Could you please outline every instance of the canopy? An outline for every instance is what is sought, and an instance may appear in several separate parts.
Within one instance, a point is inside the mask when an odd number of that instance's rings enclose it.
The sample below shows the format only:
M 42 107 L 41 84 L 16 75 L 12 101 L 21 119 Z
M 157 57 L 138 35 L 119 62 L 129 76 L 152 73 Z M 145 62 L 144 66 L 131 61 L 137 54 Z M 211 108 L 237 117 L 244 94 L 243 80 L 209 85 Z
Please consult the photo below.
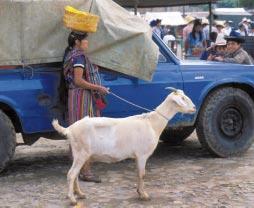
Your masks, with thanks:
M 213 10 L 213 14 L 216 15 L 234 15 L 247 16 L 251 16 L 253 15 L 248 12 L 243 8 L 216 8 Z
M 89 49 L 88 53 L 92 62 L 100 66 L 143 79 L 150 80 L 157 64 L 158 52 L 158 48 L 152 40 L 152 34 L 151 29 L 145 21 L 138 17 L 134 16 L 114 2 L 110 0 L 56 0 L 52 1 L 48 0 L 5 0 L 0 2 L 0 6 L 1 10 L 0 15 L 0 65 L 18 65 L 23 64 L 27 65 L 31 64 L 46 63 L 62 61 L 64 50 L 67 45 L 67 38 L 70 31 L 63 26 L 62 19 L 65 5 L 70 5 L 74 7 L 85 11 L 89 11 L 100 16 L 100 21 L 97 33 L 89 35 Z
M 149 22 L 156 19 L 160 19 L 162 20 L 161 24 L 163 25 L 167 25 L 174 26 L 183 25 L 187 24 L 183 17 L 182 18 L 181 12 L 147 12 L 145 15 L 145 19 Z
M 169 6 L 167 7 L 174 6 L 190 5 L 205 4 L 212 3 L 216 3 L 217 0 L 113 0 L 122 6 L 125 7 L 135 7 L 135 6 L 140 8 L 149 7 L 164 7 Z

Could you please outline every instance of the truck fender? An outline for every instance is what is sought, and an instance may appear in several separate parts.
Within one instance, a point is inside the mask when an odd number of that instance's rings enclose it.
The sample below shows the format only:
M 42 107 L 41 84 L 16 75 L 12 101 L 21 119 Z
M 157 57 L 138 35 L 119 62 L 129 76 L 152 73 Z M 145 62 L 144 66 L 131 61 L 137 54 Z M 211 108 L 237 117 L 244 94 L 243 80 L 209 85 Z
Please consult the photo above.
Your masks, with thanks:
M 220 87 L 221 86 L 233 84 L 242 84 L 247 85 L 254 89 L 254 84 L 253 80 L 251 80 L 247 78 L 243 78 L 239 79 L 239 77 L 237 78 L 230 77 L 232 78 L 227 78 L 213 82 L 206 86 L 202 91 L 199 98 L 198 102 L 199 106 L 197 106 L 197 109 L 201 110 L 201 107 L 209 93 L 213 90 Z
M 21 120 L 22 120 L 21 117 L 21 112 L 19 112 L 18 104 L 13 100 L 6 96 L 0 95 L 0 106 L 1 104 L 6 106 L 12 110 L 16 115 L 21 127 L 22 130 L 23 128 Z M 1 111 L 1 106 L 0 109 Z

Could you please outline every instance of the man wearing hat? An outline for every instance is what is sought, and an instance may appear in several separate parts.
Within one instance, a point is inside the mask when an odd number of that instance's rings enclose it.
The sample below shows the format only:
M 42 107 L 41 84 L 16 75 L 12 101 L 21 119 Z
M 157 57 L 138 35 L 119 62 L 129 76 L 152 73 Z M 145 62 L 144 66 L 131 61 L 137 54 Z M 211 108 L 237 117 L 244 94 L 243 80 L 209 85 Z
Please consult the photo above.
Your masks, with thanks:
M 247 33 L 248 36 L 249 27 L 249 23 L 247 18 L 245 16 L 239 24 L 243 24 L 244 27 Z
M 227 53 L 225 56 L 225 57 L 220 56 L 215 58 L 216 61 L 218 61 L 230 63 L 234 63 L 250 65 L 254 64 L 253 60 L 245 50 L 241 47 L 241 43 L 245 42 L 244 41 L 243 37 L 239 36 L 241 35 L 235 31 L 232 31 L 229 36 L 225 38 L 227 42 Z

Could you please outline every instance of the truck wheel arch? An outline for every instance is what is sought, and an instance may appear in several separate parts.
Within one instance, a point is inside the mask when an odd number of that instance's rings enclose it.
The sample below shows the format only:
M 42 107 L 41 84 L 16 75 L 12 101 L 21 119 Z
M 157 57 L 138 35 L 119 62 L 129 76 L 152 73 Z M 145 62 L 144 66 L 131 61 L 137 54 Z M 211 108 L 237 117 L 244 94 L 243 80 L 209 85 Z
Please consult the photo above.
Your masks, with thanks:
M 231 82 L 227 83 L 224 83 L 211 86 L 207 89 L 203 91 L 205 92 L 201 94 L 200 98 L 198 103 L 202 103 L 201 104 L 198 108 L 198 113 L 195 120 L 195 127 L 200 115 L 200 112 L 205 103 L 208 98 L 214 91 L 227 87 L 231 87 L 238 88 L 248 93 L 254 102 L 254 97 L 251 95 L 254 95 L 254 82 L 253 85 L 249 84 L 236 82 Z
M 1 130 L 0 139 L 0 173 L 4 170 L 9 163 L 13 157 L 15 151 L 16 145 L 16 133 L 13 124 L 8 116 L 1 110 L 0 111 L 0 132 Z
M 12 123 L 15 129 L 16 133 L 18 133 L 22 132 L 22 127 L 19 116 L 18 115 L 14 109 L 9 105 L 5 103 L 1 102 L 0 103 L 0 110 L 1 110 L 8 116 Z

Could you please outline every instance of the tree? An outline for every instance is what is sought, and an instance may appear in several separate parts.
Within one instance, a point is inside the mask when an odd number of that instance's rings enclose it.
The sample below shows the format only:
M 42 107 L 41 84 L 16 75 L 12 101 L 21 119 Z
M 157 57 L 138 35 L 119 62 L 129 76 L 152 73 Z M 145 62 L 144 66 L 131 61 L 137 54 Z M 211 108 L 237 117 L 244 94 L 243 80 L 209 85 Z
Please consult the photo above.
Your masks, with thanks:
M 244 7 L 250 9 L 252 8 L 253 10 L 254 6 L 254 1 L 252 0 L 239 0 L 239 5 L 240 7 Z
M 238 6 L 237 3 L 239 3 L 235 0 L 219 0 L 217 4 L 218 7 L 227 8 L 234 8 Z

